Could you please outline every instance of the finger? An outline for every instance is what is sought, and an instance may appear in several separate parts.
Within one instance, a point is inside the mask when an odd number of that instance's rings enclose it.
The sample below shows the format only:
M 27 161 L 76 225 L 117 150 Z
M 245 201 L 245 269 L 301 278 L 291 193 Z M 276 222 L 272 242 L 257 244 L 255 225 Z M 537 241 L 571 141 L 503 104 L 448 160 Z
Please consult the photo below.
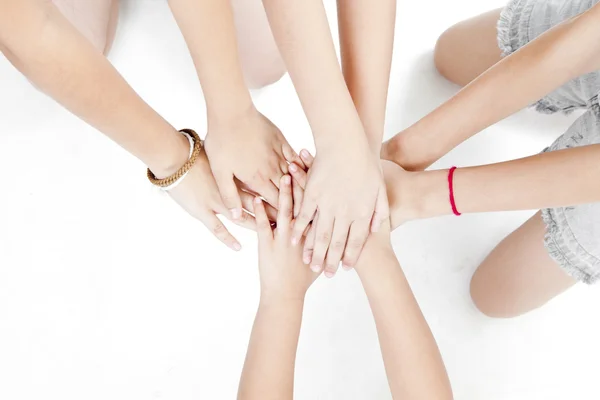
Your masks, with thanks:
M 240 192 L 241 199 L 244 210 L 246 210 L 250 213 L 255 213 L 254 206 L 254 200 L 256 196 L 249 193 L 244 192 Z M 277 210 L 269 204 L 265 204 L 266 213 L 270 221 L 276 221 L 277 217 Z
M 271 224 L 267 216 L 264 205 L 263 201 L 260 197 L 256 197 L 254 201 L 256 224 L 259 242 L 273 239 Z
M 289 168 L 290 173 L 294 179 L 295 180 L 299 183 L 301 188 L 304 189 L 306 188 L 307 180 L 307 172 L 300 168 L 295 164 L 291 164 L 290 163 Z
M 281 179 L 280 185 L 279 200 L 277 223 L 277 231 L 282 234 L 289 234 L 293 211 L 293 206 L 291 182 L 291 176 L 285 174 Z
M 312 259 L 310 264 L 313 271 L 316 272 L 322 271 L 326 256 L 331 240 L 334 222 L 334 219 L 322 214 L 319 210 L 319 218 L 318 222 L 313 229 L 316 229 Z
M 271 177 L 270 175 L 270 180 L 279 190 L 280 186 L 280 181 L 281 179 L 287 172 L 283 172 L 280 167 L 281 166 L 275 166 L 272 170 Z M 287 167 L 286 170 L 287 171 Z
M 304 195 L 304 190 L 296 180 L 297 179 L 292 179 L 292 183 L 293 205 L 293 217 L 296 218 L 299 214 L 303 199 Z M 294 165 L 296 164 L 292 164 L 290 165 Z
M 239 242 L 231 234 L 219 218 L 213 213 L 210 212 L 198 219 L 212 232 L 212 234 L 219 240 L 232 249 L 236 251 L 241 250 L 241 246 Z
M 307 233 L 303 250 L 303 260 L 304 264 L 309 265 L 311 263 L 314 250 L 316 232 L 315 225 L 316 221 L 317 223 L 318 214 L 312 225 L 308 229 L 308 233 Z
M 254 216 L 247 212 L 244 206 L 241 217 L 237 219 L 232 221 L 232 222 L 241 227 L 255 231 L 256 231 L 256 222 Z M 228 211 L 224 205 L 218 205 L 214 208 L 214 212 L 218 214 L 226 215 Z M 239 192 L 241 198 L 243 192 Z M 242 204 L 244 203 L 242 200 Z
M 355 266 L 358 259 L 369 234 L 370 222 L 369 220 L 363 220 L 361 221 L 356 221 L 351 225 L 348 238 L 345 249 L 342 262 L 344 270 L 349 270 Z
M 299 155 L 294 151 L 288 143 L 284 143 L 282 146 L 283 155 L 284 155 L 286 161 L 291 164 L 294 163 L 298 164 L 303 169 L 307 168 L 306 167 L 303 161 Z
M 389 205 L 385 185 L 379 190 L 374 213 L 371 222 L 371 232 L 377 232 L 381 226 L 389 217 Z
M 350 228 L 350 223 L 340 220 L 336 220 L 334 224 L 333 231 L 329 248 L 327 252 L 324 270 L 325 277 L 331 278 L 336 274 L 346 246 Z
M 282 160 L 280 163 L 279 167 L 281 171 L 284 175 L 289 173 L 289 169 L 288 164 L 286 161 Z
M 256 186 L 257 191 L 268 203 L 274 207 L 277 207 L 279 195 L 279 189 L 270 180 L 268 181 L 264 180 Z
M 295 245 L 301 242 L 303 233 L 307 227 L 313 219 L 315 215 L 317 207 L 315 202 L 308 199 L 305 194 L 301 208 L 299 213 L 294 223 L 292 238 L 292 244 Z
M 229 212 L 225 215 L 229 218 L 235 220 L 242 217 L 242 208 L 241 201 L 240 197 L 238 193 L 238 189 L 232 176 L 227 176 L 225 177 L 215 178 L 219 191 L 223 203 Z
M 310 169 L 312 166 L 314 162 L 314 158 L 310 153 L 308 150 L 304 149 L 300 152 L 300 156 L 306 167 L 305 169 Z

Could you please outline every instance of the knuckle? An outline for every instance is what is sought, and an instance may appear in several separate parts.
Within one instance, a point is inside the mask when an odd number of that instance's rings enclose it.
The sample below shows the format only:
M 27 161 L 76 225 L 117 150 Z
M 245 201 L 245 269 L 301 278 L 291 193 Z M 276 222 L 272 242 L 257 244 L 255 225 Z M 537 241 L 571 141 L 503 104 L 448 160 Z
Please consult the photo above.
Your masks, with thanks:
M 264 230 L 271 229 L 271 225 L 268 219 L 259 219 L 261 220 L 257 220 L 256 225 L 257 223 L 257 228 Z
M 346 243 L 344 241 L 340 240 L 335 240 L 330 247 L 334 250 L 339 251 L 344 249 Z
M 228 235 L 228 233 L 225 227 L 222 223 L 218 223 L 220 224 L 217 224 L 213 227 L 212 232 L 218 237 L 223 239 L 227 237 Z
M 353 238 L 348 241 L 348 245 L 347 247 L 352 250 L 356 250 L 360 249 L 363 245 L 363 240 L 358 238 Z
M 324 232 L 319 235 L 318 236 L 318 242 L 322 244 L 329 244 L 331 239 L 331 235 L 328 232 Z
M 298 220 L 303 221 L 301 222 L 306 223 L 308 222 L 312 219 L 312 215 L 309 212 L 305 211 L 301 211 L 298 217 Z

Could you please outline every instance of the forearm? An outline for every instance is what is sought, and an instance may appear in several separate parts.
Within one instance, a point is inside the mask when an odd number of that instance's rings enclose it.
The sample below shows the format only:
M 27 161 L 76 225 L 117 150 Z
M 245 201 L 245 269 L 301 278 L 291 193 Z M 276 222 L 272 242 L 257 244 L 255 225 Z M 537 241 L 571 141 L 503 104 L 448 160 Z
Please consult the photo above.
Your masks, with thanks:
M 277 43 L 315 137 L 317 149 L 340 140 L 340 119 L 347 126 L 355 127 L 352 131 L 344 132 L 344 135 L 364 135 L 360 120 L 347 88 L 337 59 L 333 42 L 322 0 L 263 0 L 272 30 Z
M 463 89 L 458 94 L 401 134 L 398 142 L 399 150 L 406 159 L 405 166 L 410 169 L 425 168 L 463 141 L 489 126 L 536 101 L 571 79 L 600 68 L 600 43 L 597 39 L 600 35 L 600 4 L 589 11 L 550 30 L 510 56 L 502 60 Z
M 239 57 L 233 13 L 230 1 L 216 0 L 169 0 L 169 4 L 187 44 L 196 68 L 206 101 L 209 119 L 212 121 L 238 114 L 247 112 L 253 105 L 248 89 L 245 83 Z
M 600 145 L 586 146 L 544 153 L 531 157 L 500 163 L 455 170 L 454 181 L 454 195 L 458 210 L 463 213 L 537 209 L 600 202 L 600 168 L 598 161 L 600 154 Z M 447 170 L 421 172 L 415 176 L 416 190 L 423 193 L 421 204 L 424 208 L 420 213 L 424 218 L 451 213 L 448 196 Z
M 396 14 L 396 0 L 382 0 L 374 2 L 369 0 L 338 0 L 338 16 L 343 74 L 354 103 L 363 125 L 371 147 L 379 155 L 383 135 L 392 55 Z
M 391 247 L 380 248 L 370 247 L 368 242 L 361 256 L 357 270 L 370 303 L 376 325 L 389 384 L 394 399 L 452 399 L 452 392 L 445 368 L 435 341 L 414 297 Z
M 185 138 L 148 106 L 123 79 L 102 54 L 97 51 L 62 15 L 51 3 L 34 0 L 3 0 L 0 21 L 0 40 L 6 50 L 5 54 L 14 65 L 38 87 L 72 112 L 108 136 L 145 163 L 157 174 L 168 174 L 180 167 L 187 158 L 189 147 Z
M 299 300 L 278 300 L 261 299 L 251 335 L 250 341 L 239 387 L 238 400 L 284 400 L 293 398 L 293 384 L 295 360 L 302 318 L 303 302 Z

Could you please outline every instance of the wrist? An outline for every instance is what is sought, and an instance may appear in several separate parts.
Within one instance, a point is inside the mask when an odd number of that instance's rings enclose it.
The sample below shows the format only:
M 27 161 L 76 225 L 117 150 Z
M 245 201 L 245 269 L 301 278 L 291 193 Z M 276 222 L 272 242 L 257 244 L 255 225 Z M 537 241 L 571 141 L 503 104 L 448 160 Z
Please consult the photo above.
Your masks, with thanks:
M 299 292 L 295 294 L 289 293 L 283 293 L 280 291 L 273 291 L 261 290 L 259 306 L 260 308 L 279 309 L 288 309 L 303 308 L 305 297 L 306 292 Z
M 185 135 L 173 130 L 172 134 L 166 137 L 167 139 L 161 148 L 162 151 L 153 154 L 151 158 L 145 162 L 157 179 L 162 179 L 175 173 L 185 164 L 189 157 L 190 151 L 190 145 L 188 140 Z
M 448 170 L 435 170 L 433 171 L 425 171 L 413 173 L 411 189 L 413 194 L 415 219 L 423 219 L 452 214 L 452 210 L 449 199 L 448 174 Z
M 438 140 L 432 137 L 428 137 L 429 131 L 421 129 L 415 125 L 401 132 L 386 142 L 381 152 L 381 157 L 387 159 L 396 163 L 408 171 L 421 171 L 427 168 L 441 157 L 444 153 L 437 146 Z
M 209 126 L 227 126 L 236 121 L 242 120 L 258 112 L 257 111 L 249 94 L 246 95 L 233 96 L 233 101 L 217 102 L 219 101 L 207 101 L 207 118 Z

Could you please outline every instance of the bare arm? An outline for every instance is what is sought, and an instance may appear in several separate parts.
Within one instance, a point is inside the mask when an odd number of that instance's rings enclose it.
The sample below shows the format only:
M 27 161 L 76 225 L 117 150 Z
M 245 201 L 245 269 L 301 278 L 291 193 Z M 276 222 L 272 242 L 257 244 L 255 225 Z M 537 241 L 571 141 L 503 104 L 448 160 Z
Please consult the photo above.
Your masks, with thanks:
M 344 133 L 344 135 L 364 135 L 359 118 L 346 85 L 339 65 L 322 0 L 263 0 L 273 33 L 314 134 L 317 149 L 340 139 L 336 134 L 340 129 L 339 122 L 341 117 L 350 121 L 343 126 L 353 126 L 354 130 Z
M 72 112 L 104 133 L 151 168 L 156 175 L 168 175 L 177 170 L 187 160 L 189 145 L 186 139 L 146 104 L 124 80 L 100 52 L 95 49 L 62 15 L 50 2 L 35 0 L 0 0 L 0 42 L 8 59 L 37 86 Z
M 238 399 L 243 400 L 291 400 L 293 396 L 294 369 L 298 342 L 302 318 L 303 301 L 299 300 L 282 301 L 278 299 L 272 299 L 277 301 L 262 300 L 257 313 L 252 331 L 242 377 L 239 390 Z
M 379 155 L 383 135 L 392 55 L 396 14 L 396 0 L 380 0 L 375 2 L 368 0 L 338 0 L 338 14 L 343 74 L 372 149 Z
M 356 268 L 368 298 L 377 328 L 378 335 L 389 384 L 394 399 L 452 399 L 452 391 L 445 368 L 434 338 L 422 314 L 402 271 L 389 242 L 389 231 L 372 235 L 367 243 Z
M 463 89 L 455 96 L 411 127 L 398 135 L 395 147 L 400 154 L 399 160 L 403 166 L 409 169 L 422 169 L 428 166 L 463 141 L 487 127 L 525 107 L 572 79 L 600 68 L 600 3 L 590 10 L 548 31 L 510 56 L 502 60 Z
M 354 265 L 371 230 L 376 231 L 384 220 L 388 220 L 389 212 L 378 162 L 379 155 L 370 150 L 364 128 L 349 92 L 339 65 L 322 0 L 263 0 L 272 30 L 311 127 L 317 148 L 315 163 L 310 173 L 305 195 L 294 229 L 294 242 L 299 243 L 303 233 L 315 216 L 318 208 L 318 218 L 311 228 L 315 232 L 310 236 L 315 238 L 310 265 L 315 270 L 324 270 L 327 277 L 334 277 L 341 261 L 348 266 Z M 313 244 L 306 242 L 306 249 Z M 343 143 L 343 152 L 339 143 Z
M 224 119 L 229 117 L 233 114 L 247 113 L 253 105 L 250 95 L 244 80 L 238 53 L 233 14 L 230 1 L 214 0 L 169 0 L 169 5 L 186 41 L 196 68 L 206 101 L 209 119 L 218 118 Z
M 38 87 L 73 113 L 87 122 L 116 142 L 147 165 L 157 177 L 166 177 L 177 171 L 189 157 L 189 144 L 186 138 L 178 132 L 140 98 L 102 54 L 93 47 L 63 16 L 51 2 L 40 0 L 0 0 L 0 49 L 16 67 Z M 205 155 L 203 152 L 183 182 L 169 193 L 176 202 L 210 229 L 216 237 L 233 249 L 239 250 L 240 245 L 214 214 L 229 214 L 220 198 Z M 248 227 L 253 227 L 253 218 L 240 218 L 236 223 Z
M 458 210 L 463 213 L 537 209 L 600 202 L 600 168 L 598 161 L 600 154 L 600 145 L 597 144 L 544 153 L 529 157 L 501 163 L 457 169 L 454 176 L 454 194 Z M 388 189 L 393 225 L 396 226 L 408 219 L 426 218 L 451 214 L 447 181 L 448 171 L 444 170 L 417 172 L 405 172 L 398 166 L 388 161 L 384 161 L 384 170 Z
M 208 131 L 205 142 L 206 152 L 223 201 L 234 219 L 238 219 L 242 214 L 242 203 L 236 184 L 236 179 L 244 184 L 254 192 L 261 194 L 272 206 L 277 204 L 277 188 L 276 184 L 287 169 L 283 153 L 294 153 L 277 127 L 255 109 L 245 81 L 240 60 L 233 13 L 230 1 L 218 0 L 169 0 L 169 4 L 186 41 L 196 68 L 206 101 L 208 120 Z
M 308 289 L 318 276 L 302 264 L 300 247 L 295 248 L 290 244 L 293 206 L 291 180 L 290 176 L 284 176 L 280 181 L 277 227 L 273 230 L 265 212 L 262 200 L 258 198 L 254 203 L 256 216 L 259 247 L 259 268 L 261 284 L 261 300 L 252 331 L 238 392 L 238 400 L 291 400 L 293 396 L 294 369 L 305 295 Z M 299 192 L 294 189 L 294 202 L 299 200 Z

